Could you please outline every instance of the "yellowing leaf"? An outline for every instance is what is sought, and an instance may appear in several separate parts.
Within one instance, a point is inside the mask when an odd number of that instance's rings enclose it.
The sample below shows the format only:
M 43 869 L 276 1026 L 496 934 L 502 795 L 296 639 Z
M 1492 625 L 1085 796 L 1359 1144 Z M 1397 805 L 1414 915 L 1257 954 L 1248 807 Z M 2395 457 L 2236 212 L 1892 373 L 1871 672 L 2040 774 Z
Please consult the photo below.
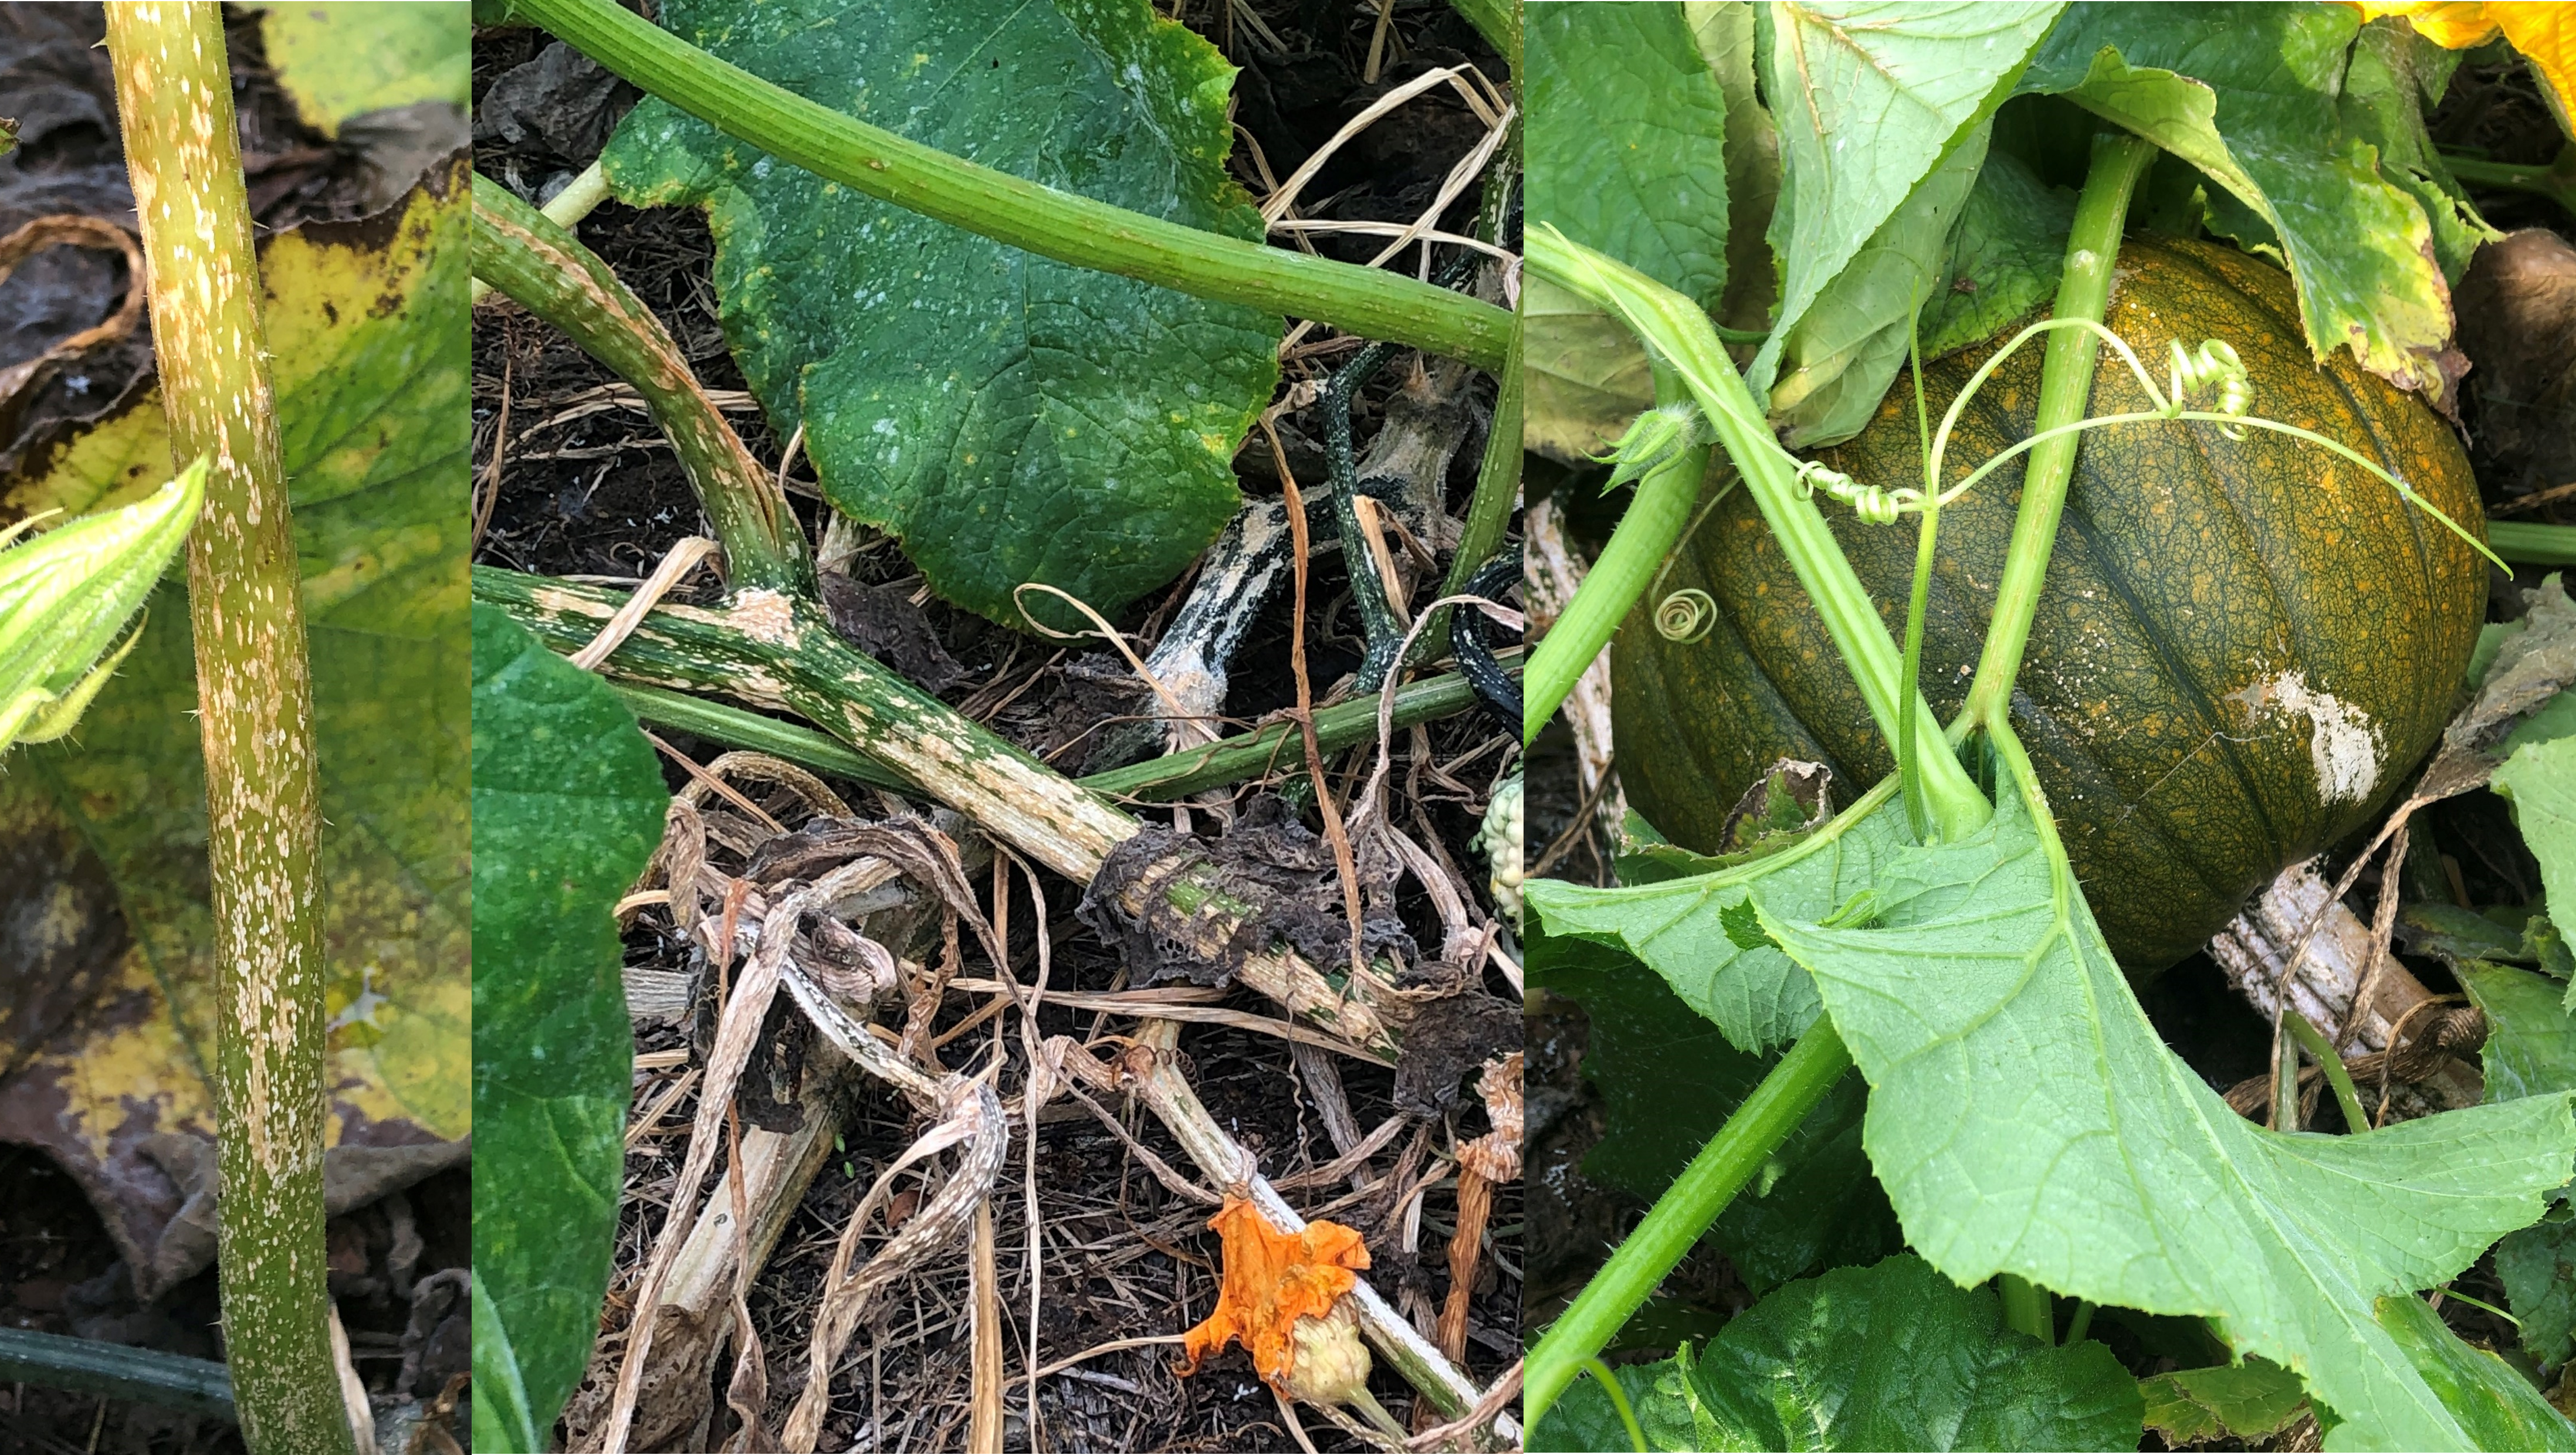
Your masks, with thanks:
M 1313 1221 L 1297 1234 L 1280 1233 L 1249 1201 L 1231 1197 L 1209 1223 L 1221 1236 L 1224 1268 L 1218 1305 L 1207 1319 L 1186 1333 L 1182 1375 L 1192 1373 L 1201 1359 L 1239 1340 L 1251 1353 L 1257 1373 L 1276 1386 L 1286 1378 L 1296 1350 L 1291 1333 L 1300 1317 L 1324 1318 L 1356 1282 L 1355 1271 L 1371 1266 L 1359 1233 L 1330 1221 Z
M 302 0 L 267 6 L 263 21 L 267 57 L 305 122 L 328 136 L 338 136 L 342 123 L 369 112 L 438 99 L 464 106 L 469 100 L 470 7 L 452 0 L 410 0 L 320 4 Z
M 463 157 L 383 214 L 276 235 L 262 245 L 264 305 L 304 589 L 321 774 L 331 1143 L 391 1145 L 462 1137 L 470 1127 L 468 453 Z M 149 628 L 67 740 L 14 751 L 0 780 L 0 837 L 50 832 L 82 843 L 111 888 L 124 933 L 75 925 L 98 947 L 65 974 L 106 992 L 48 1002 L 42 1025 L 0 1027 L 27 1054 L 0 1086 L 0 1139 L 44 1147 L 84 1185 L 129 1262 L 146 1269 L 180 1197 L 140 1147 L 153 1132 L 210 1132 L 219 968 L 214 957 L 190 619 L 183 582 L 171 577 L 152 596 Z M 159 398 L 151 395 L 38 460 L 6 496 L 16 510 L 91 513 L 156 489 L 174 471 Z
M 2486 0 L 2352 0 L 2366 20 L 2396 15 L 2407 19 L 2418 34 L 2447 49 L 2458 50 L 2485 43 L 2500 34 L 2526 59 L 2553 94 L 2554 106 L 2562 127 L 2570 126 L 2570 102 L 2576 100 L 2576 7 L 2555 3 L 2490 3 Z

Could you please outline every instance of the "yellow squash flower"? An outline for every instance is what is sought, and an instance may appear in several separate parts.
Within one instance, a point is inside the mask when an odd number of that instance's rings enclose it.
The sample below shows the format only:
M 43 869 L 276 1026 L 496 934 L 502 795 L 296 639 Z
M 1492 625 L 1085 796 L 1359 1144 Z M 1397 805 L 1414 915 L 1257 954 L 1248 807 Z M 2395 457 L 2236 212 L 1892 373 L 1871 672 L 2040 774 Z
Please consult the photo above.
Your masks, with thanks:
M 2562 129 L 2571 126 L 2571 101 L 2576 101 L 2576 5 L 2542 0 L 2352 0 L 2366 21 L 2386 16 L 2403 16 L 2418 34 L 2449 50 L 2480 45 L 2500 34 L 2530 63 L 2549 93 Z

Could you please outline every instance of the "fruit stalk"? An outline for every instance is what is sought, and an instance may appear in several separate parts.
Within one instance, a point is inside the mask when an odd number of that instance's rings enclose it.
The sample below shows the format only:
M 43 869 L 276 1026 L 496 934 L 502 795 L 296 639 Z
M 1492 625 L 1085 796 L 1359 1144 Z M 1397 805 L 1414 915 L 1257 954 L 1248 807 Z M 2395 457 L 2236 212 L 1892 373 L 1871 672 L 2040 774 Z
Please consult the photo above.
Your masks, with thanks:
M 2079 436 L 2072 432 L 2046 440 L 2028 452 L 2021 502 L 1990 625 L 1962 715 L 1973 723 L 2001 723 L 2023 658 L 2071 480 Z M 2096 138 L 2085 185 L 2077 204 L 2053 319 L 2081 318 L 2099 324 L 2105 314 L 2130 196 L 2158 149 L 2150 142 L 2125 132 Z M 2066 328 L 2052 333 L 2047 341 L 2034 435 L 2074 424 L 2085 416 L 2100 344 L 2096 334 L 2083 328 Z
M 143 240 L 160 387 L 176 457 L 211 457 L 202 513 L 188 546 L 188 583 L 205 764 L 214 937 L 222 984 L 217 1030 L 220 1290 L 231 1373 L 245 1442 L 256 1455 L 349 1455 L 355 1444 L 333 1370 L 324 1265 L 323 1138 L 324 992 L 318 852 L 318 787 L 299 562 L 291 527 L 220 9 L 211 3 L 109 5 L 106 20 L 125 150 Z

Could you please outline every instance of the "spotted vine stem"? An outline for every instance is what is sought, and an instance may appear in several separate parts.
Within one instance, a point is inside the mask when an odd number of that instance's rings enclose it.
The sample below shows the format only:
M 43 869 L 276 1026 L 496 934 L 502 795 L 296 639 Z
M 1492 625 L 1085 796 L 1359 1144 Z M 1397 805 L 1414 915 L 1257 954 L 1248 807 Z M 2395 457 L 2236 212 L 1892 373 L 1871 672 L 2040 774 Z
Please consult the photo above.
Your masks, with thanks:
M 205 765 L 215 949 L 221 977 L 216 1032 L 220 1179 L 219 1284 L 233 1387 L 246 1444 L 255 1455 L 349 1455 L 356 1448 L 334 1369 L 328 1329 L 322 1168 L 325 1012 L 318 849 L 318 781 L 299 563 L 292 532 L 220 8 L 211 3 L 109 5 L 106 20 L 123 139 L 144 247 L 160 388 L 176 458 L 210 457 L 202 514 L 189 543 L 187 575 Z
M 472 184 L 473 272 L 564 333 L 638 389 L 683 465 L 724 548 L 729 584 L 811 594 L 816 590 L 813 557 L 778 478 L 756 461 L 707 395 L 661 321 L 573 233 L 479 174 Z

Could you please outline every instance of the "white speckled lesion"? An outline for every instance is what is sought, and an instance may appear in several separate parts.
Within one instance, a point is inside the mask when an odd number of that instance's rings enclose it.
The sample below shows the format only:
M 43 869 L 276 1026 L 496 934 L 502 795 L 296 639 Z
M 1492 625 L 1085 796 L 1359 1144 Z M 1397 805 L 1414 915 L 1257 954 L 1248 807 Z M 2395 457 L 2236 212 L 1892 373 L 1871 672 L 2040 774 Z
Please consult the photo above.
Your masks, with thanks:
M 2332 804 L 2364 801 L 2379 783 L 2385 751 L 2381 731 L 2365 710 L 2309 685 L 2302 672 L 2290 670 L 2259 678 L 2229 698 L 2246 707 L 2250 715 L 2283 714 L 2305 719 L 2309 727 L 2311 756 L 2321 802 Z

